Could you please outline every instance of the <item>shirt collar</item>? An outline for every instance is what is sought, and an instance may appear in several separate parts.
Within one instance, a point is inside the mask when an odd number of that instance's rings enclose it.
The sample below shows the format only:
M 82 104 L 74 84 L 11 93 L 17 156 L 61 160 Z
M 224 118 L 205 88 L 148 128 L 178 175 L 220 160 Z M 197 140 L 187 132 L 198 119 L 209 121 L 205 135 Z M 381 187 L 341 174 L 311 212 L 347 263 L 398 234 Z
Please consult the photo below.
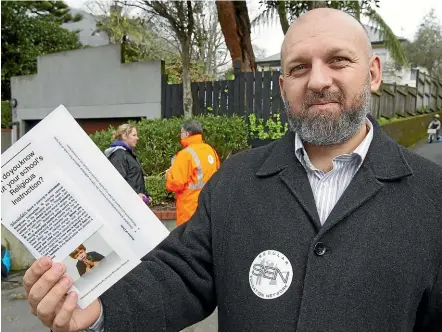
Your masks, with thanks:
M 359 156 L 361 164 L 363 162 L 368 152 L 370 146 L 373 139 L 373 125 L 370 120 L 366 117 L 366 123 L 369 130 L 365 138 L 353 152 L 350 156 Z M 310 161 L 309 157 L 304 148 L 304 145 L 298 133 L 295 133 L 295 152 L 296 156 L 303 166 L 305 163 L 312 168 L 314 168 Z M 335 158 L 342 157 L 339 156 Z

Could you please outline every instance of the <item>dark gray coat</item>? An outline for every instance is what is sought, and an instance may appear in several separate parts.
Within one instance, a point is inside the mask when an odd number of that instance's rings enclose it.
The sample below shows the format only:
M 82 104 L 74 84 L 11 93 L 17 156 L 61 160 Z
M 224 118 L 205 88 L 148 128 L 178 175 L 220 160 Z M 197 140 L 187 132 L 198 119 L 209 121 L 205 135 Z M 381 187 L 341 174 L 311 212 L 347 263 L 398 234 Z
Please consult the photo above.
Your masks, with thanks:
M 206 317 L 218 306 L 219 312 L 219 331 L 232 332 L 254 331 L 303 332 L 431 332 L 442 331 L 442 168 L 402 148 L 375 126 L 373 141 L 364 163 L 323 226 L 321 228 L 311 188 L 304 169 L 295 157 L 293 134 L 288 134 L 281 140 L 268 146 L 251 150 L 229 158 L 201 192 L 198 210 L 189 222 L 178 228 L 144 259 L 142 263 L 101 297 L 105 318 L 105 331 L 177 331 Z M 284 282 L 288 277 L 281 267 L 282 275 L 274 267 L 263 271 L 259 265 L 252 267 L 252 261 L 265 250 L 277 250 L 289 260 L 293 269 L 293 280 L 284 295 L 272 299 L 262 299 L 253 293 L 249 280 L 252 270 L 262 277 L 261 282 Z

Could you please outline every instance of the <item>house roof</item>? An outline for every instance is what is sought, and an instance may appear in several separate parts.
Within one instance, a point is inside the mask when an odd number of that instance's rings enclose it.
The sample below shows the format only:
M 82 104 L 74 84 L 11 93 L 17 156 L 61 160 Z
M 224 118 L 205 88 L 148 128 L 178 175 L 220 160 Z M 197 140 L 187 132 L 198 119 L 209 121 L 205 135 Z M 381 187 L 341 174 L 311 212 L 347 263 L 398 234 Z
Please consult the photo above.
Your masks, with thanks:
M 379 45 L 384 43 L 382 36 L 381 30 L 373 26 L 364 24 L 364 26 L 367 32 L 370 41 L 372 45 Z M 262 66 L 265 65 L 272 65 L 276 66 L 280 65 L 280 53 L 277 53 L 272 55 L 256 61 L 257 64 Z M 402 42 L 406 40 L 405 38 L 398 36 L 397 35 L 398 40 Z

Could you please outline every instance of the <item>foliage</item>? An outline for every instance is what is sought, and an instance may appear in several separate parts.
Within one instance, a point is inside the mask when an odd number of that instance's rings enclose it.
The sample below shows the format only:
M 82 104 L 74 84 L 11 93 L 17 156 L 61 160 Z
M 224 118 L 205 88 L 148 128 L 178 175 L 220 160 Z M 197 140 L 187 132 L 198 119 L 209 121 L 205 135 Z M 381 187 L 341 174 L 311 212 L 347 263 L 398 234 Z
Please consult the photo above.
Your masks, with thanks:
M 12 113 L 11 106 L 9 101 L 1 101 L 1 128 L 10 128 L 10 124 L 12 121 Z
M 182 76 L 181 74 L 183 69 L 182 62 L 180 58 L 179 54 L 172 54 L 165 58 L 165 71 L 168 78 L 167 82 L 170 84 L 177 84 L 182 83 Z M 190 64 L 189 71 L 190 77 L 192 82 L 200 82 L 211 81 L 215 80 L 215 77 L 208 73 L 207 75 L 205 65 L 202 61 L 194 60 Z
M 163 39 L 161 34 L 151 21 L 140 17 L 132 17 L 123 11 L 123 7 L 113 6 L 107 8 L 100 3 L 100 13 L 96 15 L 97 19 L 97 27 L 96 32 L 104 31 L 108 34 L 110 43 L 120 43 L 124 49 L 124 62 L 134 62 L 158 60 L 165 60 L 165 71 L 168 78 L 167 82 L 170 84 L 177 84 L 182 82 L 182 73 L 183 69 L 181 56 L 178 49 L 167 40 Z M 190 75 L 191 81 L 202 81 L 215 80 L 214 76 L 207 75 L 204 61 L 197 61 L 193 60 L 190 64 Z M 89 9 L 93 11 L 93 7 L 89 3 Z
M 195 18 L 194 14 L 198 6 L 192 1 L 154 1 L 138 0 L 127 5 L 143 10 L 144 14 L 156 18 L 155 23 L 164 27 L 169 31 L 173 33 L 173 36 L 180 46 L 179 53 L 181 57 L 182 67 L 183 95 L 183 107 L 185 116 L 189 118 L 192 114 L 192 107 L 193 101 L 191 93 L 191 80 L 189 71 L 191 60 L 192 40 L 195 30 Z
M 10 99 L 9 83 L 10 77 L 21 75 L 27 75 L 36 73 L 37 65 L 36 57 L 41 55 L 69 50 L 76 49 L 81 47 L 77 34 L 62 28 L 61 24 L 71 19 L 79 20 L 82 17 L 73 18 L 67 11 L 69 10 L 63 2 L 43 1 L 28 1 L 24 2 L 20 1 L 3 1 L 1 8 L 1 47 L 2 51 L 1 58 L 2 82 L 2 99 L 6 100 Z
M 442 78 L 442 27 L 435 13 L 434 9 L 432 9 L 424 16 L 416 32 L 414 41 L 406 45 L 407 54 L 412 65 L 426 68 L 429 72 L 431 76 Z
M 173 118 L 169 119 L 143 119 L 137 123 L 138 133 L 139 139 L 136 151 L 146 175 L 150 176 L 163 174 L 166 169 L 170 167 L 171 159 L 182 148 L 179 143 L 179 138 L 180 126 L 183 122 L 183 118 Z M 235 117 L 207 115 L 205 116 L 198 116 L 193 118 L 202 123 L 204 130 L 203 137 L 206 143 L 210 144 L 217 152 L 222 160 L 225 160 L 229 155 L 248 148 L 247 141 L 247 128 L 243 117 Z M 110 127 L 107 131 L 101 131 L 91 135 L 92 139 L 102 151 L 108 147 L 111 142 L 111 136 L 114 128 Z
M 194 8 L 195 18 L 195 28 L 192 43 L 192 53 L 191 58 L 195 61 L 201 63 L 205 74 L 214 77 L 219 73 L 219 69 L 228 63 L 229 52 L 225 44 L 219 21 L 217 10 L 215 2 L 209 1 L 197 1 Z
M 168 192 L 165 186 L 165 179 L 163 175 L 157 175 L 155 176 L 149 176 L 145 178 L 145 181 L 147 190 L 151 196 L 152 200 L 152 205 L 155 206 L 161 205 L 161 204 L 170 200 L 171 202 L 174 198 L 174 193 Z
M 430 122 L 432 117 L 435 113 L 431 114 L 426 114 L 422 115 L 403 118 L 400 120 L 393 121 L 382 125 L 384 132 L 392 138 L 398 143 L 406 147 L 409 147 L 426 138 L 427 134 L 427 127 Z M 439 114 L 442 114 L 440 111 Z
M 264 124 L 264 120 L 262 118 L 258 119 L 255 114 L 251 114 L 248 116 L 249 124 L 249 128 L 250 138 L 269 139 L 278 139 L 282 137 L 286 133 L 288 129 L 288 124 L 282 125 L 279 114 L 274 114 L 270 116 L 268 120 Z
M 401 43 L 388 25 L 383 19 L 374 9 L 379 7 L 380 0 L 365 0 L 351 1 L 347 0 L 341 1 L 299 1 L 295 0 L 287 1 L 273 1 L 261 0 L 260 2 L 265 8 L 251 23 L 255 26 L 263 24 L 267 24 L 279 17 L 282 29 L 285 35 L 290 22 L 309 10 L 313 9 L 319 3 L 324 6 L 341 10 L 346 12 L 353 16 L 360 22 L 362 16 L 367 17 L 374 28 L 378 30 L 385 43 L 385 45 L 390 52 L 394 61 L 405 67 L 408 63 L 404 48 Z

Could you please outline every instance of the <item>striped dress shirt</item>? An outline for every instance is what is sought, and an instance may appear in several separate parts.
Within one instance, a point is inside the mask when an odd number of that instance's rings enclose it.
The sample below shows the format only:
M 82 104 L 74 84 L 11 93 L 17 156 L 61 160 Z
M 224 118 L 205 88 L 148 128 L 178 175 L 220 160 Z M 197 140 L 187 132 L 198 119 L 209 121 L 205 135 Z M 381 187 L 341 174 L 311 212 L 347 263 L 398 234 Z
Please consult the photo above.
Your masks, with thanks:
M 367 135 L 357 148 L 350 154 L 346 154 L 338 156 L 333 159 L 333 169 L 326 173 L 314 167 L 309 158 L 304 148 L 303 142 L 297 134 L 295 136 L 295 154 L 298 159 L 305 168 L 313 193 L 321 224 L 324 224 L 336 204 L 348 186 L 364 160 L 366 156 L 373 138 L 373 126 L 369 119 L 367 119 L 367 127 L 369 130 Z

